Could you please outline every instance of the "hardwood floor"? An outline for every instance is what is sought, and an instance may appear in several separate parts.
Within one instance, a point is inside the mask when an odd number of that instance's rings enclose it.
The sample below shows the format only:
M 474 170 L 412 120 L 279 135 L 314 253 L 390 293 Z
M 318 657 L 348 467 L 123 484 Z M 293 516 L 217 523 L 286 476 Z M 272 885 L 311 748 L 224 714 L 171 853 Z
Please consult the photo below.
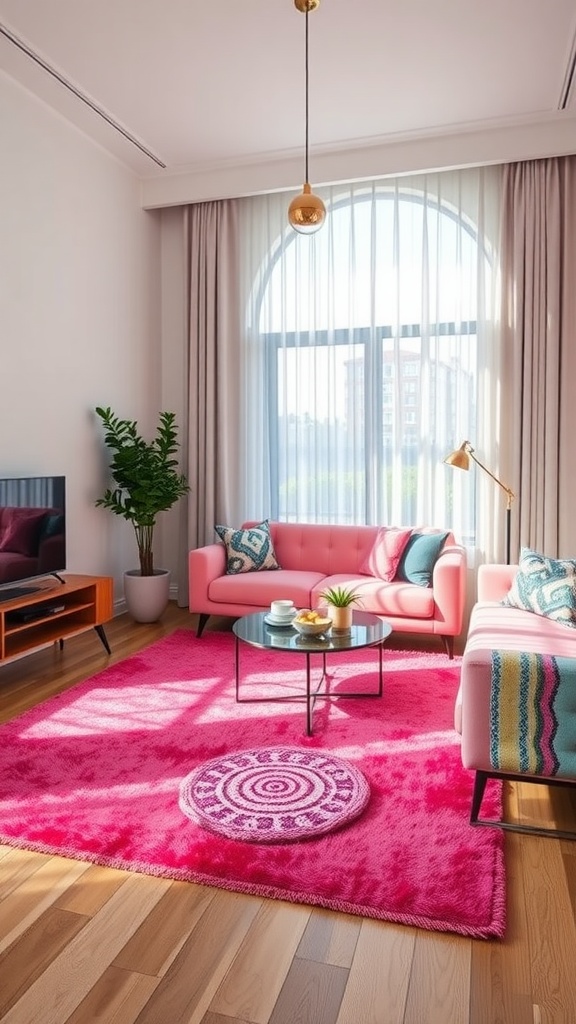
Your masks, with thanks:
M 336 913 L 126 872 L 0 846 L 0 1021 L 4 1024 L 250 1024 L 573 1024 L 576 1020 L 576 843 L 510 833 L 506 836 L 508 927 L 504 941 L 484 941 L 396 926 Z M 179 627 L 193 628 L 196 620 L 172 604 L 160 624 L 136 625 L 123 615 L 105 627 L 113 653 L 109 659 L 93 631 L 66 642 L 62 653 L 56 645 L 0 667 L 0 721 L 4 721 Z M 537 815 L 565 828 L 576 823 L 576 801 L 569 795 L 549 792 L 546 787 L 511 786 L 507 798 L 511 812 L 523 817 Z M 417 646 L 412 636 L 402 646 Z

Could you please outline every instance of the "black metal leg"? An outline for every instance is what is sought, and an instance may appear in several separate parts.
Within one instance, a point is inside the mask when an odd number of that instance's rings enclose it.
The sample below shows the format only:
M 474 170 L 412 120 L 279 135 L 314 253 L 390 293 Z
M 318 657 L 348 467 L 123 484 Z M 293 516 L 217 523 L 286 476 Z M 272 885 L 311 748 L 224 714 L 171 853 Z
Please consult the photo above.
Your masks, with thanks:
M 346 699 L 350 698 L 367 699 L 381 698 L 383 693 L 383 641 L 373 645 L 378 647 L 378 688 L 370 692 L 357 692 L 331 693 L 329 689 L 326 651 L 312 652 L 322 654 L 322 671 L 314 685 L 312 679 L 311 652 L 305 651 L 306 667 L 305 692 L 300 689 L 297 693 L 284 694 L 276 696 L 246 697 L 240 697 L 240 637 L 235 633 L 234 659 L 235 693 L 237 703 L 258 703 L 298 701 L 306 703 L 306 735 L 310 737 L 313 733 L 313 715 L 316 699 Z
M 306 696 L 307 718 L 306 735 L 311 736 L 312 734 L 312 715 L 313 699 L 311 691 L 310 653 L 306 652 Z
M 239 702 L 239 641 L 237 636 L 235 636 L 235 651 L 234 655 L 235 677 L 236 701 Z
M 209 619 L 210 615 L 202 612 L 199 616 L 199 620 L 197 630 L 197 638 L 200 638 L 207 623 Z
M 108 654 L 111 654 L 111 650 L 105 633 L 103 625 L 97 625 L 94 627 L 98 635 Z
M 480 770 L 476 772 L 474 786 L 470 817 L 470 823 L 475 824 L 477 823 L 488 776 L 487 773 Z

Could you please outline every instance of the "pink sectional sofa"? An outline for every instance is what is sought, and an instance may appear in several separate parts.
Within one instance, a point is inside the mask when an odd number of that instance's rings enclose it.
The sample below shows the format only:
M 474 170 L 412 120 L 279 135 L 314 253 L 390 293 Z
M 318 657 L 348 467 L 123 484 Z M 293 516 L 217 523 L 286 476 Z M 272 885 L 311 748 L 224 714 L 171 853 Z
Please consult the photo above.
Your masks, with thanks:
M 431 586 L 424 586 L 400 580 L 385 581 L 381 578 L 360 571 L 373 549 L 378 533 L 378 527 L 286 523 L 270 522 L 270 531 L 280 569 L 227 575 L 225 545 L 217 542 L 189 552 L 189 611 L 199 614 L 198 636 L 200 636 L 210 615 L 239 616 L 269 608 L 272 600 L 282 598 L 292 599 L 298 607 L 316 607 L 325 588 L 341 585 L 354 586 L 360 593 L 359 609 L 381 615 L 397 631 L 440 636 L 449 657 L 453 657 L 454 637 L 461 633 L 465 601 L 466 579 L 466 554 L 450 532 L 434 566 Z M 420 528 L 419 533 L 438 533 L 446 531 Z
M 518 565 L 496 565 L 482 565 L 478 571 L 477 601 L 472 610 L 466 644 L 462 662 L 460 686 L 455 707 L 455 728 L 461 735 L 461 752 L 463 765 L 477 773 L 471 815 L 472 824 L 499 824 L 479 820 L 480 809 L 487 779 L 492 777 L 550 782 L 555 780 L 544 765 L 542 771 L 518 773 L 494 768 L 491 746 L 491 696 L 493 651 L 516 652 L 576 659 L 576 630 L 543 615 L 515 607 L 506 607 L 501 603 L 508 593 L 518 570 Z M 575 677 L 560 683 L 568 690 L 563 706 L 565 710 L 557 739 L 561 745 L 560 754 L 576 765 L 576 666 Z M 528 717 L 525 722 L 526 731 L 525 740 L 530 742 L 534 722 Z M 548 830 L 525 827 L 525 831 L 539 831 L 546 835 Z M 517 827 L 502 821 L 502 827 Z

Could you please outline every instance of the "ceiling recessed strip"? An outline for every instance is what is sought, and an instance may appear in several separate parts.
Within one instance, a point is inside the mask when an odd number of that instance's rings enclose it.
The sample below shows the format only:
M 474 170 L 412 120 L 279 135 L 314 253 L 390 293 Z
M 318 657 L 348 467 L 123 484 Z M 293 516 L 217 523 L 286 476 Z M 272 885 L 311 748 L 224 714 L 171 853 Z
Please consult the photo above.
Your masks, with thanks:
M 143 145 L 108 114 L 53 68 L 12 32 L 0 23 L 0 33 L 75 96 L 141 152 L 164 170 L 167 165 L 158 157 Z

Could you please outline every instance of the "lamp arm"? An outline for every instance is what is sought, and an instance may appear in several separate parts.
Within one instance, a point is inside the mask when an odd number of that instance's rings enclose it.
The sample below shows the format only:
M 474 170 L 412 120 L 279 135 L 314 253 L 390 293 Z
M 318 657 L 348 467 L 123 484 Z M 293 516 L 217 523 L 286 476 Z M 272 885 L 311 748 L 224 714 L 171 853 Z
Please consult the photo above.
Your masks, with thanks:
M 512 502 L 516 496 L 512 490 L 508 487 L 487 468 L 475 455 L 473 451 L 470 447 L 466 449 L 470 456 L 477 465 L 492 478 L 494 482 L 500 486 L 505 492 L 507 496 L 507 509 L 510 509 Z

